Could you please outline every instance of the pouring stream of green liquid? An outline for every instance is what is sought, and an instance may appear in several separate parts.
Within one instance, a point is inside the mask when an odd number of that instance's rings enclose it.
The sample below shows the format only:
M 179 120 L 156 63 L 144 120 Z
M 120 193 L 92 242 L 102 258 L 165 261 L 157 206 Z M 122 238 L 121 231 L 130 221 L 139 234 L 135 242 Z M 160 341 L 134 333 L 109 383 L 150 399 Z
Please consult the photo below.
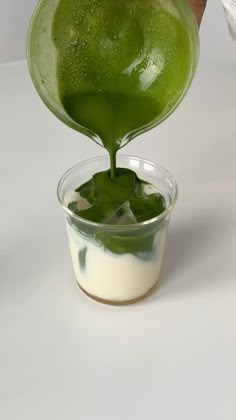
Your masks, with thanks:
M 86 129 L 94 139 L 103 144 L 110 156 L 110 171 L 113 180 L 117 174 L 116 163 L 116 152 L 125 144 L 149 126 L 161 120 L 181 95 L 188 80 L 191 58 L 190 40 L 180 13 L 171 0 L 160 1 L 146 0 L 60 0 L 53 20 L 52 33 L 53 42 L 57 53 L 57 79 L 60 99 L 65 111 L 78 127 L 78 131 Z

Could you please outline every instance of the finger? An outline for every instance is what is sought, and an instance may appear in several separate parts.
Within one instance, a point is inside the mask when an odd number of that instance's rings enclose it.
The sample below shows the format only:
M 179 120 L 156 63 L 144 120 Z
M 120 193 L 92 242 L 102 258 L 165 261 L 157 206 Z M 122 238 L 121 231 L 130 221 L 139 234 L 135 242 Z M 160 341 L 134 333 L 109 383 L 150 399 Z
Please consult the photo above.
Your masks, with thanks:
M 207 0 L 189 0 L 192 8 L 196 17 L 198 25 L 200 26 L 201 21 L 204 13 L 207 2 Z

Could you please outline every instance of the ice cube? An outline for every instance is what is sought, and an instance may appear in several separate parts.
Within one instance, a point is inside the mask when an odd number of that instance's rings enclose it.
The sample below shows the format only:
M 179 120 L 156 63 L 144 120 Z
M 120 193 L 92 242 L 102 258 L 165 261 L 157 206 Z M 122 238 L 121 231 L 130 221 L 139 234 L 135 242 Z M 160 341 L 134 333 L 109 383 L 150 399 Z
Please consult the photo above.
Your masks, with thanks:
M 130 207 L 130 205 L 128 201 L 125 202 L 125 203 L 114 212 L 112 216 L 107 219 L 105 223 L 107 224 L 116 225 L 126 225 L 133 224 L 137 223 L 137 222 L 133 213 Z
M 65 202 L 67 206 L 71 203 L 73 202 L 77 202 L 78 204 L 77 203 L 78 210 L 85 210 L 91 207 L 91 205 L 88 200 L 87 200 L 81 196 L 79 192 L 73 191 L 69 192 L 67 192 L 65 196 Z
M 69 191 L 65 193 L 64 201 L 67 207 L 71 202 L 78 202 L 79 198 L 80 198 L 80 194 L 75 191 Z
M 145 195 L 150 195 L 158 192 L 158 190 L 151 184 L 145 184 L 143 187 L 143 191 Z

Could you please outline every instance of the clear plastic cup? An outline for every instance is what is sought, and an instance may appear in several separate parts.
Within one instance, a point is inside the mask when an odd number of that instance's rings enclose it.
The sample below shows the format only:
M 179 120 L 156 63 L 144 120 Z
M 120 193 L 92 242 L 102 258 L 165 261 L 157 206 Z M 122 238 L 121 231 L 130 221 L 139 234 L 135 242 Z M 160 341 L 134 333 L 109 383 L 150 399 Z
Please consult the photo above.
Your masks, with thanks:
M 151 183 L 164 196 L 167 206 L 166 210 L 160 215 L 148 221 L 126 225 L 99 224 L 81 218 L 70 211 L 67 206 L 73 191 L 88 180 L 97 172 L 109 169 L 109 157 L 105 156 L 87 160 L 76 165 L 64 174 L 59 183 L 57 192 L 59 201 L 65 212 L 65 217 L 73 266 L 76 279 L 81 289 L 92 298 L 104 303 L 121 305 L 135 302 L 146 296 L 157 283 L 161 268 L 165 246 L 171 211 L 177 199 L 177 186 L 175 180 L 169 172 L 157 164 L 136 157 L 122 156 L 117 157 L 117 167 L 124 167 L 135 171 L 140 178 Z

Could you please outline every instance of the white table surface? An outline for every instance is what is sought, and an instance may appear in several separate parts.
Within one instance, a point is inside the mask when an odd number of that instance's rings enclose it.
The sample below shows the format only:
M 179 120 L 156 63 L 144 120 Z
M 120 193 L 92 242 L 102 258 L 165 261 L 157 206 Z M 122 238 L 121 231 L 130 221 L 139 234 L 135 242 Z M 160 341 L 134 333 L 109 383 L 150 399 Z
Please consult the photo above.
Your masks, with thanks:
M 159 289 L 144 301 L 129 307 L 111 307 L 96 303 L 81 293 L 74 280 L 62 212 L 56 200 L 56 184 L 63 172 L 77 162 L 105 152 L 89 140 L 64 126 L 44 107 L 32 86 L 25 63 L 0 66 L 0 140 L 1 146 L 0 163 L 1 207 L 0 230 L 0 419 L 5 420 L 144 420 L 174 420 L 235 420 L 236 416 L 236 111 L 236 52 L 234 57 L 226 53 L 225 60 L 203 57 L 195 80 L 190 92 L 182 105 L 169 120 L 154 130 L 133 141 L 124 152 L 153 160 L 167 167 L 177 178 L 180 191 L 178 203 L 173 214 L 165 260 Z

